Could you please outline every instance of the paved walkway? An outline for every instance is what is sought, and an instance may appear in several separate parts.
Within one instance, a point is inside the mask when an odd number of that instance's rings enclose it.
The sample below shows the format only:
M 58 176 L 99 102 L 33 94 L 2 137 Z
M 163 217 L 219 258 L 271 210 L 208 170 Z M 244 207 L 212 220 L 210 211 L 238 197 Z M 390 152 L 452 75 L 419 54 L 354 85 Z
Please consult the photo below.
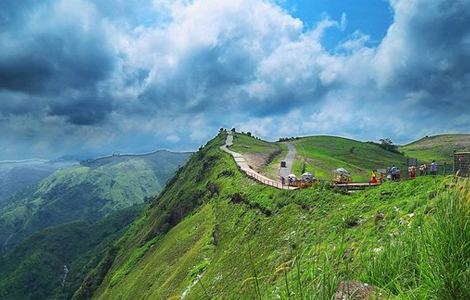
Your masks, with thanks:
M 233 144 L 233 135 L 231 131 L 229 131 L 227 137 L 225 145 L 220 147 L 220 149 L 232 155 L 240 170 L 250 177 L 254 179 L 263 184 L 267 185 L 281 189 L 288 189 L 292 190 L 297 188 L 286 186 L 287 185 L 282 186 L 280 182 L 275 181 L 265 176 L 260 174 L 252 169 L 250 167 L 244 158 L 243 155 L 232 151 L 227 148 Z
M 289 143 L 284 143 L 286 144 L 288 148 L 288 152 L 284 160 L 286 163 L 286 167 L 280 167 L 279 172 L 279 177 L 283 177 L 287 180 L 288 175 L 292 173 L 292 169 L 294 161 L 296 154 L 296 149 L 294 145 L 292 143 L 288 142 Z

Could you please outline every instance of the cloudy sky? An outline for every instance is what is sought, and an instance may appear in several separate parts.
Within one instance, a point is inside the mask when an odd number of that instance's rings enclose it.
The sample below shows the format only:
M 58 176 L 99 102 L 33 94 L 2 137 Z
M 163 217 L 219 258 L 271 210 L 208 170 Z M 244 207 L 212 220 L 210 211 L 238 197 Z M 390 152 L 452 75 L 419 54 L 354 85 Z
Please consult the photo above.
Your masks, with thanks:
M 217 133 L 219 127 L 234 127 L 271 140 L 284 136 L 331 134 L 373 141 L 386 136 L 401 144 L 437 132 L 470 132 L 470 0 L 146 0 L 24 0 L 0 2 L 0 159 L 52 158 L 67 154 L 95 155 L 115 152 L 139 152 L 162 148 L 185 150 L 195 149 Z

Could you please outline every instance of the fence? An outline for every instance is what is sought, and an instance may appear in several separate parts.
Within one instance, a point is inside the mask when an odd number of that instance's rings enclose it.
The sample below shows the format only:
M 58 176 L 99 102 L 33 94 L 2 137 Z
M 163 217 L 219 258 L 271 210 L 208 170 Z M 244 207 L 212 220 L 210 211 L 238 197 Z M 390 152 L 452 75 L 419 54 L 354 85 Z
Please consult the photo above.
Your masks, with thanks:
M 444 163 L 442 164 L 438 164 L 437 167 L 437 175 L 452 175 L 455 173 L 454 170 L 454 164 L 452 163 Z M 424 175 L 431 175 L 431 171 L 430 168 L 431 164 L 429 163 L 427 163 L 428 169 L 427 168 L 427 173 Z M 416 175 L 419 176 L 420 176 L 420 170 L 419 172 L 420 163 L 417 167 L 416 165 Z M 408 177 L 408 171 L 407 174 L 405 177 Z M 402 170 L 402 176 L 404 172 Z
M 274 187 L 280 189 L 296 189 L 295 187 L 291 187 L 287 185 L 283 185 L 279 182 L 277 182 L 273 180 L 265 178 L 254 172 L 247 171 L 242 169 L 237 165 L 240 171 L 244 173 L 248 176 L 263 184 Z

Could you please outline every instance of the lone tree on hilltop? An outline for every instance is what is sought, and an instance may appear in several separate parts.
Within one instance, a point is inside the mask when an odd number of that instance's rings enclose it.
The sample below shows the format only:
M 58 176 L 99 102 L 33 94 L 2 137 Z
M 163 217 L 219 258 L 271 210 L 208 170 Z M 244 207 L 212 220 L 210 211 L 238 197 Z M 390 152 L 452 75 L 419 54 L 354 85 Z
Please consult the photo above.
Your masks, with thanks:
M 399 152 L 396 145 L 393 145 L 393 141 L 389 138 L 383 138 L 381 139 L 380 140 L 380 147 L 386 150 L 393 152 L 399 153 Z
M 382 138 L 381 140 L 380 138 L 381 145 L 392 145 L 393 143 L 393 141 L 389 138 Z

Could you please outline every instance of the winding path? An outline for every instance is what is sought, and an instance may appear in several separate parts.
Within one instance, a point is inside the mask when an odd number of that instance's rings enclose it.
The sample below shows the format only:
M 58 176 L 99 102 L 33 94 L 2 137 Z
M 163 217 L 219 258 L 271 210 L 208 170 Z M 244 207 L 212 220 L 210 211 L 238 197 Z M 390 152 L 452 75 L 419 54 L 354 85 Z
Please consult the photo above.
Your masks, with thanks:
M 236 163 L 242 172 L 243 172 L 248 176 L 254 179 L 263 184 L 281 189 L 288 189 L 292 190 L 297 188 L 291 187 L 284 185 L 284 186 L 279 182 L 273 180 L 265 176 L 260 174 L 252 169 L 250 167 L 244 158 L 242 154 L 237 153 L 228 149 L 229 146 L 233 145 L 233 134 L 230 130 L 228 133 L 225 145 L 220 147 L 220 149 L 232 155 Z M 295 153 L 294 156 L 295 158 Z
M 286 144 L 288 148 L 288 152 L 284 160 L 286 163 L 286 167 L 280 167 L 279 172 L 279 177 L 283 177 L 287 180 L 288 174 L 292 174 L 292 170 L 293 164 L 296 154 L 296 150 L 295 146 L 292 143 L 288 142 L 284 144 Z

